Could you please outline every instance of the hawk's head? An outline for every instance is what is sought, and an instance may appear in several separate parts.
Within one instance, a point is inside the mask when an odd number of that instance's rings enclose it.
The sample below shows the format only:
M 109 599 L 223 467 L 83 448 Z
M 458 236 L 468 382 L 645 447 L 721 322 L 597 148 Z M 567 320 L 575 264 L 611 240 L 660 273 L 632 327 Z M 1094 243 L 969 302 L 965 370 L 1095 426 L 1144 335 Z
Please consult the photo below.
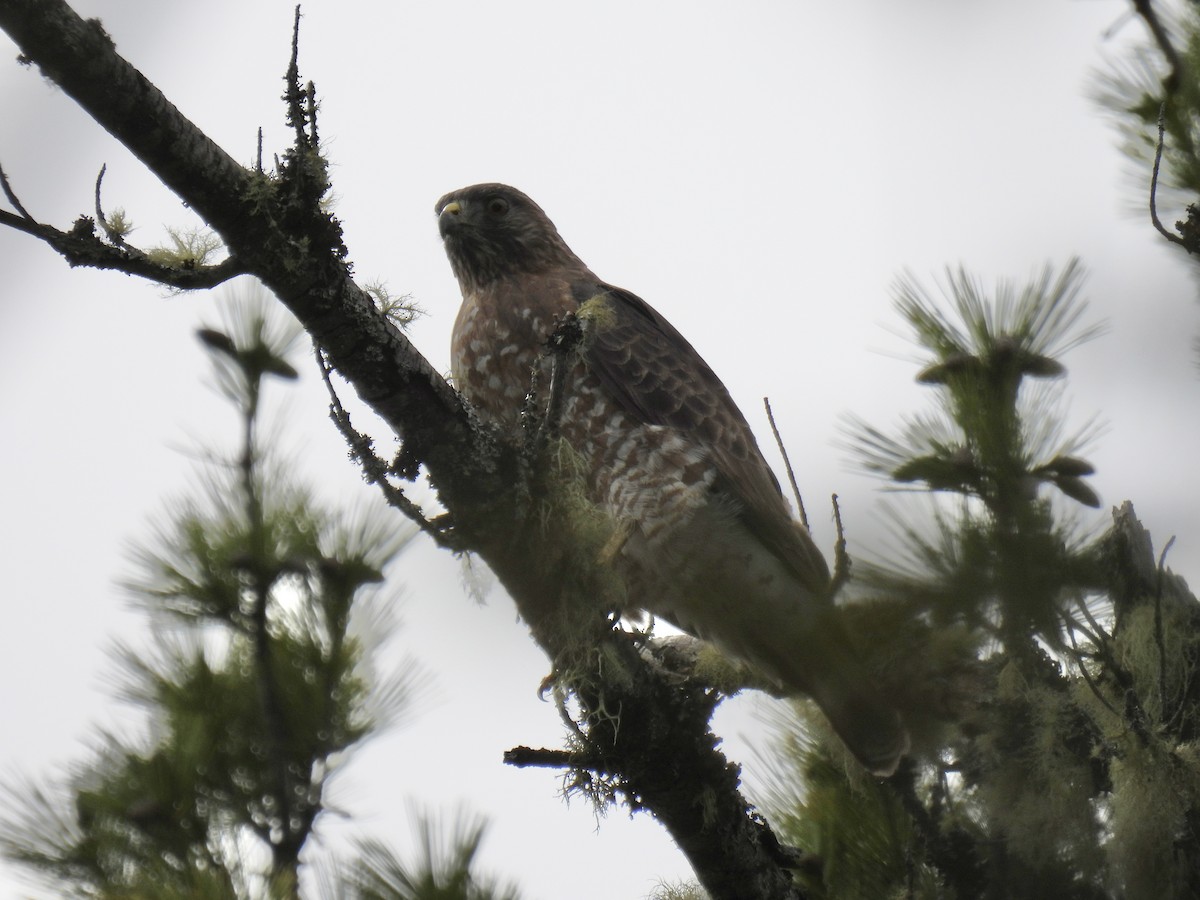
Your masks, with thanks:
M 478 289 L 494 281 L 515 275 L 536 273 L 565 265 L 582 265 L 565 243 L 540 207 L 522 192 L 503 184 L 491 183 L 466 187 L 444 195 L 436 204 L 439 227 L 452 268 L 463 290 Z

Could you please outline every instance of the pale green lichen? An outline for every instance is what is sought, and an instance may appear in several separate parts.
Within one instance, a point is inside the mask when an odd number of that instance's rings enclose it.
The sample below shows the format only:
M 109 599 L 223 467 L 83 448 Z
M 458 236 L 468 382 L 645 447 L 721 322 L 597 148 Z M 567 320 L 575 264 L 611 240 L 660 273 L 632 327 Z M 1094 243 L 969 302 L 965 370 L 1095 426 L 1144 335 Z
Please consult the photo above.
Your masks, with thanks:
M 537 525 L 541 555 L 546 565 L 555 567 L 560 578 L 563 612 L 568 615 L 581 604 L 593 613 L 597 609 L 620 610 L 627 604 L 624 583 L 611 566 L 600 564 L 618 529 L 618 523 L 588 497 L 585 484 L 586 462 L 564 439 L 552 441 L 544 453 L 545 467 L 532 490 L 534 501 L 530 513 Z
M 126 211 L 122 208 L 118 208 L 105 217 L 105 229 L 108 234 L 124 239 L 133 231 L 134 227 L 132 220 L 128 217 Z
M 220 237 L 210 230 L 201 228 L 179 229 L 168 228 L 167 232 L 171 242 L 170 246 L 151 247 L 145 254 L 151 261 L 170 268 L 193 267 L 200 267 L 208 264 L 213 254 L 223 246 Z
M 576 314 L 579 319 L 597 330 L 602 330 L 616 324 L 616 314 L 606 294 L 597 294 L 582 303 Z
M 1200 657 L 1200 636 L 1196 631 L 1193 612 L 1176 604 L 1160 604 L 1157 608 L 1151 600 L 1133 607 L 1124 618 L 1113 643 L 1119 665 L 1132 676 L 1137 695 L 1147 716 L 1154 725 L 1168 724 L 1179 713 L 1187 691 L 1197 673 L 1190 661 Z
M 1111 835 L 1106 847 L 1114 872 L 1128 900 L 1153 900 L 1157 898 L 1181 896 L 1187 877 L 1183 859 L 1175 850 L 1179 841 L 1186 839 L 1186 815 L 1200 797 L 1195 747 L 1182 748 L 1178 755 L 1159 743 L 1148 745 L 1130 740 L 1123 756 L 1111 764 L 1112 791 L 1110 801 Z
M 393 295 L 382 280 L 373 280 L 362 285 L 363 291 L 370 296 L 378 309 L 388 320 L 401 329 L 405 328 L 424 313 L 411 294 Z
M 710 643 L 703 642 L 698 646 L 692 677 L 701 684 L 714 688 L 727 696 L 731 696 L 746 688 L 756 688 L 772 693 L 775 689 L 759 671 L 726 654 Z
M 996 703 L 1006 717 L 1021 721 L 1025 726 L 1019 733 L 1000 728 L 980 739 L 978 745 L 985 755 L 987 768 L 977 787 L 977 802 L 988 811 L 988 828 L 1005 840 L 1009 851 L 1034 867 L 1050 866 L 1061 858 L 1072 858 L 1083 876 L 1093 878 L 1104 866 L 1095 814 L 1093 775 L 1088 764 L 1066 740 L 1080 732 L 1080 713 L 1069 693 L 1052 689 L 1039 682 L 1028 681 L 1016 663 L 1007 664 L 997 678 Z
M 589 499 L 585 487 L 585 462 L 562 438 L 549 443 L 542 457 L 542 466 L 530 487 L 531 505 L 527 519 L 537 533 L 537 564 L 545 569 L 544 583 L 553 585 L 553 593 L 534 608 L 527 604 L 521 609 L 536 632 L 542 632 L 558 653 L 554 662 L 556 680 L 572 688 L 585 685 L 595 688 L 600 696 L 600 719 L 617 729 L 621 710 L 604 707 L 603 686 L 607 684 L 628 688 L 630 676 L 615 650 L 596 641 L 606 626 L 606 614 L 622 609 L 627 603 L 625 584 L 613 566 L 599 564 L 606 547 L 610 545 L 617 527 L 612 518 Z

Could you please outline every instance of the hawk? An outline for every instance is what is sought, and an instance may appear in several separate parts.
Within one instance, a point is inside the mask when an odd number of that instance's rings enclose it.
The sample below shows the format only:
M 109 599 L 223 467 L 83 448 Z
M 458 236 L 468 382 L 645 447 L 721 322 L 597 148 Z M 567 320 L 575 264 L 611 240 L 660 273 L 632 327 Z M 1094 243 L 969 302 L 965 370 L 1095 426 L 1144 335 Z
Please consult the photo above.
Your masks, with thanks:
M 584 319 L 584 336 L 564 380 L 559 431 L 581 459 L 586 494 L 627 536 L 613 560 L 633 604 L 751 664 L 788 693 L 811 695 L 852 753 L 874 774 L 891 775 L 908 746 L 908 735 L 896 712 L 883 700 L 857 656 L 832 603 L 828 566 L 804 527 L 792 519 L 790 509 L 744 418 L 720 380 L 683 336 L 645 300 L 600 280 L 570 249 L 541 208 L 522 192 L 502 184 L 479 184 L 446 194 L 436 204 L 440 232 L 463 298 L 451 338 L 453 382 L 484 420 L 515 435 L 533 370 L 544 361 L 546 342 L 569 312 Z

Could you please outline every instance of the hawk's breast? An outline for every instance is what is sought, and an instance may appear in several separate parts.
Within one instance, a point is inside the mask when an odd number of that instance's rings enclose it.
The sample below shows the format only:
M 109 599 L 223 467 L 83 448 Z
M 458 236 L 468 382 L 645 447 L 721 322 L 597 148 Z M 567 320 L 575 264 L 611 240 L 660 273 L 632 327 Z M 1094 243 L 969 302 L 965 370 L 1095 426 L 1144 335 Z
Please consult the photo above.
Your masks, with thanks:
M 587 495 L 618 521 L 634 523 L 643 537 L 652 540 L 687 518 L 701 504 L 716 475 L 709 448 L 697 436 L 675 427 L 645 423 L 628 413 L 609 393 L 602 382 L 580 360 L 575 363 L 564 385 L 564 400 L 559 427 L 564 439 L 582 458 Z M 455 324 L 452 345 L 452 368 L 455 384 L 485 420 L 512 431 L 519 427 L 519 416 L 547 338 L 564 315 L 579 308 L 567 283 L 559 279 L 525 279 L 519 291 L 514 283 L 501 282 L 465 296 Z M 548 362 L 539 382 L 544 393 L 549 383 Z
M 490 289 L 465 295 L 453 329 L 451 369 L 455 386 L 475 407 L 485 420 L 509 428 L 515 428 L 544 342 L 557 316 L 566 311 L 569 298 L 560 290 L 557 298 L 551 284 L 540 291 L 517 291 L 501 283 Z

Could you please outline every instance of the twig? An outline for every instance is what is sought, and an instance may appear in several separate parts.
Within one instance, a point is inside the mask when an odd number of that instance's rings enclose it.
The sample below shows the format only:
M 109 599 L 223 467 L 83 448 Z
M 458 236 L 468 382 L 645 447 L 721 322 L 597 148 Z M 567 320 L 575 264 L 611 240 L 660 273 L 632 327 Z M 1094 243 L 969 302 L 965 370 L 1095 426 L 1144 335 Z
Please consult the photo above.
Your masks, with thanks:
M 1136 15 L 1136 11 L 1124 10 L 1113 23 L 1103 30 L 1101 34 L 1102 40 L 1107 41 L 1113 39 L 1116 35 L 1133 16 Z
M 62 256 L 70 265 L 118 271 L 143 278 L 179 290 L 195 290 L 215 287 L 248 270 L 239 257 L 232 255 L 216 265 L 189 267 L 165 265 L 138 254 L 129 246 L 119 247 L 106 243 L 95 234 L 95 224 L 91 217 L 80 217 L 68 233 L 30 218 L 0 209 L 0 224 L 31 235 L 46 243 Z
M 1152 171 L 1152 180 L 1150 188 L 1150 212 L 1153 225 L 1168 241 L 1182 245 L 1186 242 L 1179 236 L 1167 230 L 1158 217 L 1156 206 L 1156 193 L 1164 144 L 1165 118 L 1166 103 L 1164 102 L 1160 107 L 1157 126 L 1158 130 L 1158 137 Z
M 140 260 L 148 258 L 146 253 L 128 242 L 118 230 L 111 226 L 102 208 L 101 199 L 102 183 L 107 167 L 103 163 L 95 184 L 94 208 L 95 207 L 96 222 L 100 225 L 109 241 L 115 246 L 127 252 L 131 258 Z
M 517 746 L 504 752 L 503 763 L 516 767 L 581 768 L 599 772 L 606 771 L 602 761 L 596 758 L 565 750 L 531 748 L 526 746 Z
M 764 397 L 763 400 L 770 426 L 785 465 L 785 469 L 797 504 L 799 517 L 802 524 L 807 530 L 809 526 L 805 508 L 790 459 L 778 429 L 768 397 Z
M 307 82 L 304 94 L 305 108 L 309 129 L 309 138 L 310 146 L 315 150 L 319 145 L 319 140 L 317 128 L 317 103 L 315 85 L 311 80 Z
M 590 742 L 587 734 L 570 713 L 568 706 L 569 695 L 568 690 L 557 679 L 553 686 L 553 701 L 557 712 L 564 725 L 574 736 L 581 746 L 588 746 Z M 552 672 L 547 678 L 560 678 L 562 673 Z M 539 695 L 543 693 L 543 688 L 539 688 Z
M 1166 711 L 1167 704 L 1166 675 L 1166 656 L 1162 614 L 1162 600 L 1165 571 L 1165 559 L 1176 539 L 1173 535 L 1166 543 L 1159 557 L 1157 568 L 1157 581 L 1154 610 L 1154 638 L 1159 657 L 1159 673 L 1160 715 L 1165 722 L 1168 718 Z
M 102 166 L 96 184 L 95 199 L 96 215 L 112 243 L 106 243 L 95 234 L 95 221 L 82 215 L 68 232 L 40 222 L 32 217 L 17 197 L 5 172 L 0 167 L 0 188 L 18 214 L 0 209 L 0 224 L 31 235 L 43 241 L 66 259 L 70 265 L 114 270 L 141 277 L 180 290 L 212 288 L 247 271 L 240 259 L 232 255 L 217 265 L 184 267 L 167 265 L 150 260 L 143 252 L 128 244 L 109 228 L 100 205 L 100 186 L 107 167 Z
M 1093 630 L 1098 639 L 1096 642 L 1098 647 L 1107 649 L 1105 641 L 1107 634 L 1083 601 L 1079 600 L 1080 609 L 1086 619 Z
M 1094 695 L 1113 716 L 1119 720 L 1124 718 L 1102 693 L 1088 671 L 1083 654 L 1079 649 L 1074 635 L 1075 627 L 1068 627 L 1067 632 L 1079 670 L 1086 683 Z
M 540 353 L 532 366 L 529 376 L 529 385 L 524 397 L 519 417 L 525 438 L 524 455 L 528 457 L 532 456 L 541 427 L 542 416 L 539 409 L 539 394 L 542 377 L 541 369 L 545 356 Z
M 288 124 L 293 126 L 296 134 L 296 148 L 304 146 L 307 141 L 305 129 L 304 93 L 301 88 L 299 82 L 298 54 L 299 50 L 299 31 L 301 15 L 301 8 L 299 4 L 295 6 L 291 53 L 285 77 L 286 89 L 284 97 L 287 107 L 287 116 Z
M 123 236 L 115 229 L 111 227 L 102 209 L 101 198 L 102 182 L 106 172 L 106 164 L 102 164 L 95 183 L 94 194 L 94 205 L 96 220 L 108 238 L 114 245 L 124 247 L 126 246 Z
M 539 362 L 548 355 L 552 357 L 551 372 L 546 411 L 538 430 L 534 449 L 539 453 L 549 440 L 558 436 L 565 391 L 566 371 L 566 359 L 582 339 L 582 326 L 577 316 L 573 313 L 568 313 L 546 342 L 546 349 L 540 357 Z
M 1 166 L 0 168 L 0 184 L 7 199 L 17 211 L 21 217 L 29 222 L 36 222 L 33 218 L 25 209 L 15 194 L 6 175 Z
M 550 441 L 558 436 L 565 395 L 569 357 L 583 337 L 582 325 L 575 313 L 567 313 L 546 340 L 531 368 L 529 386 L 524 398 L 520 418 L 523 435 L 523 445 L 518 461 L 519 489 L 523 504 L 528 504 L 538 463 Z M 540 409 L 539 393 L 545 365 L 550 360 L 550 381 L 545 409 Z
M 831 499 L 836 531 L 836 537 L 834 549 L 834 571 L 830 588 L 830 597 L 834 597 L 849 579 L 851 563 L 847 550 L 847 543 L 845 539 L 843 524 L 838 501 L 838 495 L 834 493 Z
M 428 520 L 418 505 L 408 498 L 406 494 L 388 480 L 389 465 L 374 452 L 372 438 L 354 429 L 349 415 L 342 405 L 330 377 L 332 369 L 319 346 L 314 348 L 317 361 L 330 397 L 330 417 L 349 446 L 351 457 L 359 463 L 368 482 L 377 485 L 383 494 L 387 503 L 400 511 L 442 547 L 455 550 L 460 549 L 446 526 L 437 524 L 437 520 Z
M 1074 632 L 1076 631 L 1082 634 L 1094 644 L 1099 645 L 1101 640 L 1101 636 L 1087 628 L 1063 609 L 1059 614 L 1067 628 Z
M 1131 676 L 1119 663 L 1108 644 L 1106 632 L 1081 599 L 1078 606 L 1099 639 L 1095 643 L 1101 659 L 1113 676 L 1124 695 L 1126 712 L 1117 716 L 1129 723 L 1133 732 L 1141 741 L 1144 747 L 1151 743 L 1148 724 L 1148 718 L 1140 702 Z

